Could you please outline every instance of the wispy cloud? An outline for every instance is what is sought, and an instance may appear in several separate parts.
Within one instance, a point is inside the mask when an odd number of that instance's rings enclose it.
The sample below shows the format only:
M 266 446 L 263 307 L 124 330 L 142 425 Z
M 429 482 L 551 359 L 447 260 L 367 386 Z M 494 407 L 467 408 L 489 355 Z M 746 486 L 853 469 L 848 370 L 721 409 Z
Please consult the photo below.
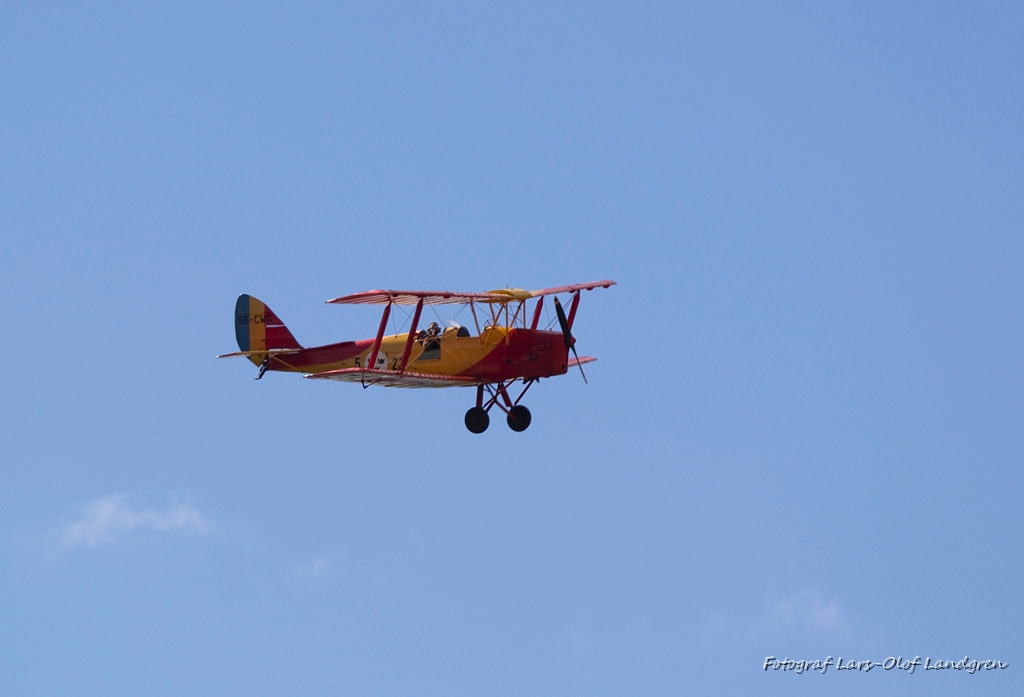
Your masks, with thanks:
M 323 554 L 312 559 L 295 567 L 295 571 L 298 577 L 307 581 L 316 581 L 321 580 L 333 575 L 335 572 L 335 564 L 332 554 Z
M 130 533 L 146 531 L 159 532 L 176 531 L 207 532 L 211 525 L 192 504 L 172 503 L 166 510 L 150 509 L 136 509 L 128 505 L 126 494 L 113 494 L 94 501 L 87 506 L 84 515 L 79 519 L 61 528 L 60 535 L 63 547 L 70 548 L 81 546 L 88 547 L 113 543 Z
M 805 589 L 794 594 L 775 600 L 760 621 L 755 624 L 753 633 L 762 633 L 766 632 L 780 634 L 795 629 L 807 630 L 818 633 L 848 636 L 851 631 L 841 606 L 837 601 L 827 599 L 814 589 Z

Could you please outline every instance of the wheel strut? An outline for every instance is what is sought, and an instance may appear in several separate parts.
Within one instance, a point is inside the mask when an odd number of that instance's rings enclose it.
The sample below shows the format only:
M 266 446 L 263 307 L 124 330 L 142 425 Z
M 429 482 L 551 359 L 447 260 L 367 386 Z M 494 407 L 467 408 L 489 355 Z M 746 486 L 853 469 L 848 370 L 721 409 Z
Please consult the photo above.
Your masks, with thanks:
M 530 425 L 532 417 L 528 409 L 519 403 L 530 387 L 537 379 L 524 380 L 524 387 L 514 401 L 506 389 L 513 384 L 514 380 L 478 385 L 477 390 L 476 406 L 467 411 L 465 418 L 465 424 L 472 433 L 481 433 L 486 430 L 489 424 L 489 418 L 488 413 L 492 407 L 496 406 L 506 413 L 508 426 L 517 432 L 524 431 Z M 489 397 L 485 400 L 485 390 Z

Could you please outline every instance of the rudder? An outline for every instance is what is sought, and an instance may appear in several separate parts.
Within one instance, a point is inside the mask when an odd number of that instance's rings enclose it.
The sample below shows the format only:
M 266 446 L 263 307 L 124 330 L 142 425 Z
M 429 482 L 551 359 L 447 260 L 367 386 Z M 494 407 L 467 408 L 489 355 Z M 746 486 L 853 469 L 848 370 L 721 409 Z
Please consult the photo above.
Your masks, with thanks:
M 236 340 L 241 352 L 259 352 L 276 349 L 301 349 L 301 346 L 284 324 L 263 301 L 243 293 L 237 298 L 235 310 L 235 322 Z M 251 354 L 250 359 L 258 365 L 263 359 Z

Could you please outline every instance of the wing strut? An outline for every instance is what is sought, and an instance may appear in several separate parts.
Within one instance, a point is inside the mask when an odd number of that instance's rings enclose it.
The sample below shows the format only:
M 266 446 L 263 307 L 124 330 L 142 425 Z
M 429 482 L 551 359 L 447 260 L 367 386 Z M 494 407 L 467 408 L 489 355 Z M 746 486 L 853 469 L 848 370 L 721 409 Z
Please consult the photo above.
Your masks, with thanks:
M 379 328 L 371 351 L 368 357 L 367 364 L 363 367 L 367 370 L 373 370 L 375 365 L 376 360 L 390 313 L 391 309 L 391 302 L 385 308 Z
M 569 329 L 571 329 L 573 325 L 575 316 L 580 302 L 581 292 L 577 291 L 573 297 L 567 321 Z
M 530 330 L 536 330 L 541 314 L 543 306 L 544 300 L 544 296 L 540 296 L 536 306 L 535 311 L 531 323 Z
M 412 348 L 416 335 L 417 328 L 424 302 L 424 298 L 420 298 L 415 310 L 411 324 L 408 336 L 399 367 L 399 372 L 404 372 L 408 363 Z

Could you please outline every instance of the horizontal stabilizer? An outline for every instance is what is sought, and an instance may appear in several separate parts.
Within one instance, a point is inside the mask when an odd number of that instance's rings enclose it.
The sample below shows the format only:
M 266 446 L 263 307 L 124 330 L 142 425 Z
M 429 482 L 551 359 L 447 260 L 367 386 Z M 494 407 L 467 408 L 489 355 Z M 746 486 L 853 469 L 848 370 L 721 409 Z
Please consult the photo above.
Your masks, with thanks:
M 234 357 L 248 357 L 256 355 L 263 356 L 271 356 L 293 354 L 299 353 L 301 351 L 297 349 L 266 349 L 268 350 L 256 351 L 240 351 L 216 356 L 216 359 Z

